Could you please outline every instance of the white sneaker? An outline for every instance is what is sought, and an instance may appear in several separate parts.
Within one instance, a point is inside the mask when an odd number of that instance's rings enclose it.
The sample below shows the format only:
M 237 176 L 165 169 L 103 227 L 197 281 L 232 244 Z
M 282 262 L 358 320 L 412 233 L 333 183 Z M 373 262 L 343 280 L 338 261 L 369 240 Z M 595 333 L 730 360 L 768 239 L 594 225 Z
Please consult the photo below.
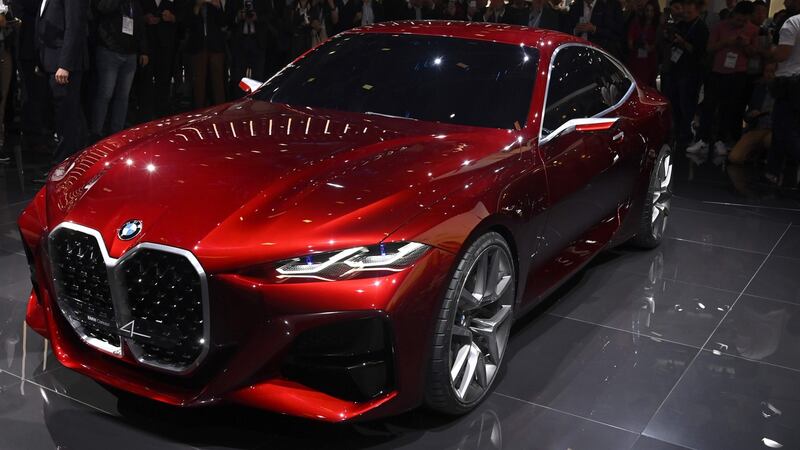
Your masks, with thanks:
M 721 141 L 717 141 L 714 145 L 714 152 L 716 156 L 725 156 L 727 155 L 729 150 L 727 146 Z
M 686 152 L 689 153 L 699 153 L 708 149 L 709 145 L 702 140 L 698 140 L 693 144 L 687 147 Z

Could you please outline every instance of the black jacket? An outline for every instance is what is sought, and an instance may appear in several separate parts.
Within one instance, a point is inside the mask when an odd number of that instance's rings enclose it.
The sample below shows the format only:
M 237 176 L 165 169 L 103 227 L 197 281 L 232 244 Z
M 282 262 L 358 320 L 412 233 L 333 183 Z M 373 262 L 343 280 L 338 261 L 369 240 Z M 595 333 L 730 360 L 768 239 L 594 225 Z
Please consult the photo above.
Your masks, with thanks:
M 621 55 L 625 38 L 624 19 L 621 5 L 618 0 L 595 0 L 595 4 L 592 11 L 591 22 L 597 29 L 597 31 L 588 35 L 589 40 L 603 48 L 610 53 L 618 57 Z M 579 23 L 580 19 L 583 15 L 584 5 L 584 0 L 576 0 L 571 6 L 569 12 L 569 19 L 566 31 L 572 33 L 574 29 Z
M 145 25 L 142 8 L 137 0 L 92 0 L 95 22 L 97 29 L 98 44 L 111 51 L 122 54 L 148 54 Z M 124 33 L 122 29 L 123 17 L 130 17 L 134 22 L 132 35 Z
M 54 73 L 60 68 L 70 71 L 79 71 L 87 69 L 89 60 L 87 39 L 88 33 L 89 0 L 48 0 L 42 15 L 37 15 L 36 26 L 36 37 L 41 66 L 47 73 Z
M 260 47 L 266 48 L 271 31 L 272 13 L 272 3 L 266 0 L 252 0 L 251 4 L 256 17 L 255 24 L 255 35 Z M 238 12 L 246 10 L 245 0 L 229 0 L 227 8 L 231 25 L 232 37 L 232 45 L 237 46 L 239 41 L 244 35 L 244 27 L 245 23 L 240 16 Z
M 16 0 L 9 6 L 14 16 L 22 20 L 18 33 L 18 44 L 17 46 L 18 56 L 21 60 L 32 61 L 38 61 L 35 27 L 41 4 L 41 0 Z
M 155 0 L 140 0 L 141 7 L 144 15 L 151 14 L 157 18 L 161 18 L 164 11 L 170 11 L 176 18 L 176 22 L 168 22 L 160 21 L 157 24 L 145 26 L 147 39 L 147 43 L 151 51 L 163 51 L 174 48 L 177 44 L 178 25 L 181 21 L 182 16 L 186 11 L 185 4 L 186 0 L 163 0 L 157 5 Z
M 186 17 L 188 31 L 186 51 L 190 53 L 197 53 L 205 49 L 206 50 L 213 53 L 224 53 L 226 50 L 226 40 L 228 35 L 230 22 L 230 14 L 226 12 L 229 7 L 231 2 L 226 3 L 226 8 L 218 8 L 208 3 L 201 5 L 198 14 L 194 10 L 194 0 L 190 0 Z

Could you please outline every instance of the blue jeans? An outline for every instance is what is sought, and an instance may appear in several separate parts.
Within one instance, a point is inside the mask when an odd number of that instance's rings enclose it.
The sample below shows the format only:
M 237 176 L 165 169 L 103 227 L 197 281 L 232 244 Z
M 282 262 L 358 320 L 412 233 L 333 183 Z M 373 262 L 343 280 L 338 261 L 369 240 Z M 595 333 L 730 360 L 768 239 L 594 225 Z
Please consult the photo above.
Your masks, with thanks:
M 92 105 L 92 112 L 90 126 L 90 133 L 102 137 L 108 113 L 108 132 L 113 133 L 120 131 L 124 128 L 127 112 L 130 92 L 137 66 L 137 54 L 123 54 L 111 51 L 99 45 L 96 52 L 96 80 L 95 95 Z

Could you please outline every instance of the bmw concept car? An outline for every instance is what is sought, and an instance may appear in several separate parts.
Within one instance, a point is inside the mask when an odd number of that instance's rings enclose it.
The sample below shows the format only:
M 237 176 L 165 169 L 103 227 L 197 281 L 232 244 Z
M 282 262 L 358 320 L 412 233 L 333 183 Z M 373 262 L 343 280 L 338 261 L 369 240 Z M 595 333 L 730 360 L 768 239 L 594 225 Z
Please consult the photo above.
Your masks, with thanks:
M 238 101 L 148 123 L 109 137 L 59 164 L 18 220 L 34 284 L 27 310 L 27 324 L 49 339 L 60 363 L 119 390 L 180 406 L 228 402 L 324 421 L 364 420 L 397 413 L 422 405 L 454 415 L 470 410 L 487 394 L 501 369 L 512 323 L 603 250 L 628 241 L 652 248 L 660 243 L 669 211 L 671 170 L 668 105 L 657 92 L 637 84 L 626 68 L 606 52 L 578 38 L 554 32 L 505 25 L 399 21 L 344 32 L 302 56 L 264 83 L 242 80 L 249 93 Z

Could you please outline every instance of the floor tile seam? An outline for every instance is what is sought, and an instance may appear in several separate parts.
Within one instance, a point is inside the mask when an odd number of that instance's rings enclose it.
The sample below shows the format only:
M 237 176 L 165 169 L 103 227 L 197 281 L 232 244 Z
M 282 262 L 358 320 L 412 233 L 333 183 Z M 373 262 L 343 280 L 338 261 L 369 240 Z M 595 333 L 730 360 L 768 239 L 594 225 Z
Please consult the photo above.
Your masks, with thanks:
M 530 405 L 538 407 L 562 414 L 577 418 L 608 427 L 636 435 L 640 435 L 641 433 L 595 419 L 578 414 L 569 412 L 556 408 L 527 400 L 495 390 L 492 394 L 521 402 Z
M 708 345 L 708 343 L 743 295 L 744 293 L 758 274 L 791 227 L 791 221 L 786 227 L 784 231 L 775 243 L 772 248 L 755 271 L 748 282 L 731 305 L 719 321 L 697 353 L 683 371 L 661 403 L 651 416 L 644 428 L 646 430 L 661 410 L 682 380 L 702 353 L 704 348 Z
M 587 320 L 562 315 L 557 313 L 547 312 L 548 315 L 560 318 L 595 326 L 617 331 L 639 337 L 643 337 L 691 348 L 691 349 L 700 350 L 701 348 L 697 346 L 680 342 L 673 340 L 636 332 L 632 330 L 628 330 L 604 324 L 597 323 Z
M 733 213 L 729 213 L 713 211 L 707 211 L 696 209 L 687 208 L 679 206 L 671 205 L 669 209 L 695 213 L 713 215 L 731 218 L 736 219 L 743 219 L 738 215 Z M 770 217 L 763 218 L 759 217 L 758 219 L 778 225 L 785 225 L 791 221 L 788 220 L 782 220 Z M 686 199 L 685 197 L 682 198 Z
M 670 441 L 662 438 L 647 434 L 643 431 L 641 434 L 642 437 L 645 437 L 667 443 L 668 444 L 675 445 L 684 448 L 688 450 L 700 450 L 696 448 L 689 446 L 688 445 Z
M 718 287 L 710 286 L 703 284 L 697 283 L 681 280 L 676 279 L 672 277 L 662 275 L 658 280 L 664 280 L 672 282 L 686 285 L 691 286 L 714 290 L 726 293 L 738 295 L 740 291 L 736 291 L 728 289 Z M 620 272 L 628 274 L 637 275 L 647 277 L 647 275 L 643 273 L 634 271 L 629 269 L 619 268 L 615 268 L 614 271 Z
M 759 251 L 746 249 L 723 245 L 688 239 L 671 236 L 664 236 L 668 239 L 687 243 L 691 243 L 706 246 L 721 248 L 729 250 L 738 251 L 755 254 L 762 255 L 766 255 L 766 252 Z
M 716 355 L 718 353 L 725 356 L 758 364 L 761 364 L 794 372 L 800 373 L 800 368 L 794 368 L 779 364 L 760 360 L 753 359 L 730 353 L 722 351 L 712 349 L 708 348 L 703 348 L 702 350 L 711 354 Z

